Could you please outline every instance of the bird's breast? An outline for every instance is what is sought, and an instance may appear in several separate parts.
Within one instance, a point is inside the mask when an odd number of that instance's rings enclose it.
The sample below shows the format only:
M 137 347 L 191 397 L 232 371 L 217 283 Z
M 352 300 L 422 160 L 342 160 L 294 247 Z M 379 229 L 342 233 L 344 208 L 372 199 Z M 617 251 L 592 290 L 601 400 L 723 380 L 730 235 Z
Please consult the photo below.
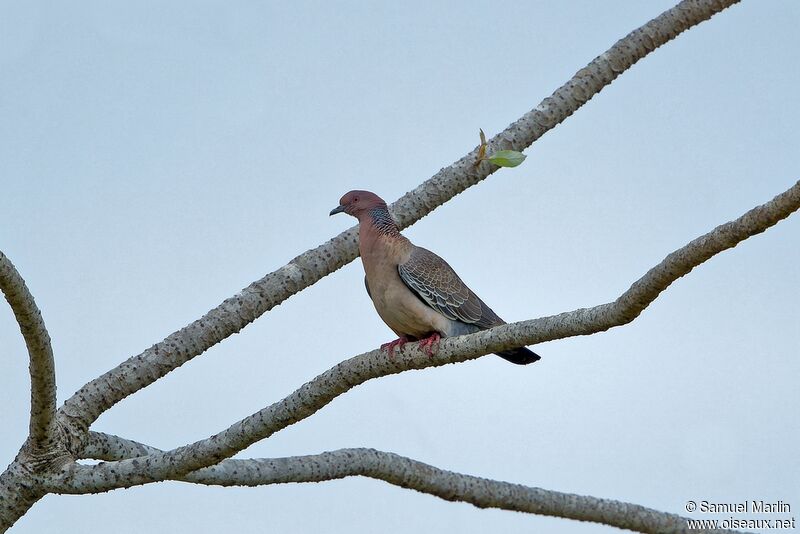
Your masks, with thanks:
M 381 252 L 366 251 L 367 253 L 362 252 L 362 258 L 371 297 L 377 312 L 386 324 L 397 334 L 420 338 L 435 332 L 445 334 L 449 329 L 448 320 L 426 304 L 404 284 L 398 273 L 398 262 L 392 260 L 392 255 Z

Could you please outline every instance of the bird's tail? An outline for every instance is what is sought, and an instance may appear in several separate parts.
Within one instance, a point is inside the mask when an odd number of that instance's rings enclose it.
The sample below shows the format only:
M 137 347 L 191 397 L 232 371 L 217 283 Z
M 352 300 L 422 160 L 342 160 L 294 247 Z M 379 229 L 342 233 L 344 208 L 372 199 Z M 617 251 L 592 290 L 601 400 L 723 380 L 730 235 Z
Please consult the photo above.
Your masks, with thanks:
M 538 361 L 541 357 L 524 346 L 520 348 L 494 353 L 512 363 L 519 365 L 526 365 Z

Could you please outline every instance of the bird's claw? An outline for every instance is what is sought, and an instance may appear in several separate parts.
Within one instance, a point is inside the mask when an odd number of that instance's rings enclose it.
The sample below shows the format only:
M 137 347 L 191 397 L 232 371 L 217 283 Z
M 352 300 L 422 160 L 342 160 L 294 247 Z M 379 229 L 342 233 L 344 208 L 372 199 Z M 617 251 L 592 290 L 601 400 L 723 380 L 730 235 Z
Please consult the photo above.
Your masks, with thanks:
M 429 357 L 433 357 L 438 351 L 438 342 L 440 341 L 441 337 L 439 333 L 435 332 L 428 337 L 419 341 L 419 346 Z
M 386 349 L 389 357 L 391 360 L 394 356 L 394 351 L 397 347 L 401 347 L 407 343 L 408 339 L 404 337 L 401 337 L 397 339 L 387 343 L 381 344 L 381 350 Z

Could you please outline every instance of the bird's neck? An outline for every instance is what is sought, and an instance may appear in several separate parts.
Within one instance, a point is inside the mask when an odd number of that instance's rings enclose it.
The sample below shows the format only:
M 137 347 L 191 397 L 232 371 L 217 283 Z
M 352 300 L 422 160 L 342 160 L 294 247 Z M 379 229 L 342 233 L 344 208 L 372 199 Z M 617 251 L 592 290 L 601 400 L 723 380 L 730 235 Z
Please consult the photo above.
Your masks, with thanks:
M 381 206 L 360 215 L 359 220 L 359 248 L 362 259 L 365 263 L 365 269 L 373 256 L 385 254 L 387 250 L 397 251 L 406 249 L 409 242 L 399 231 L 398 227 L 385 206 Z
M 396 224 L 385 205 L 374 208 L 365 213 L 360 219 L 360 223 L 362 227 L 367 227 L 374 233 L 383 237 L 402 237 Z

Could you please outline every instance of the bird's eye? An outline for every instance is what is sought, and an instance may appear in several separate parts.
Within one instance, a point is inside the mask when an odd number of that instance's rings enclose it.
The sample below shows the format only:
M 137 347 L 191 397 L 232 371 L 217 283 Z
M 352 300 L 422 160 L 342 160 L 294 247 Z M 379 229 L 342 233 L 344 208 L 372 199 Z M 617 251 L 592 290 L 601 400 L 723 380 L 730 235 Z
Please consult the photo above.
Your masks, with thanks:
M 358 197 L 354 197 L 353 202 L 358 202 L 359 200 L 359 198 Z

